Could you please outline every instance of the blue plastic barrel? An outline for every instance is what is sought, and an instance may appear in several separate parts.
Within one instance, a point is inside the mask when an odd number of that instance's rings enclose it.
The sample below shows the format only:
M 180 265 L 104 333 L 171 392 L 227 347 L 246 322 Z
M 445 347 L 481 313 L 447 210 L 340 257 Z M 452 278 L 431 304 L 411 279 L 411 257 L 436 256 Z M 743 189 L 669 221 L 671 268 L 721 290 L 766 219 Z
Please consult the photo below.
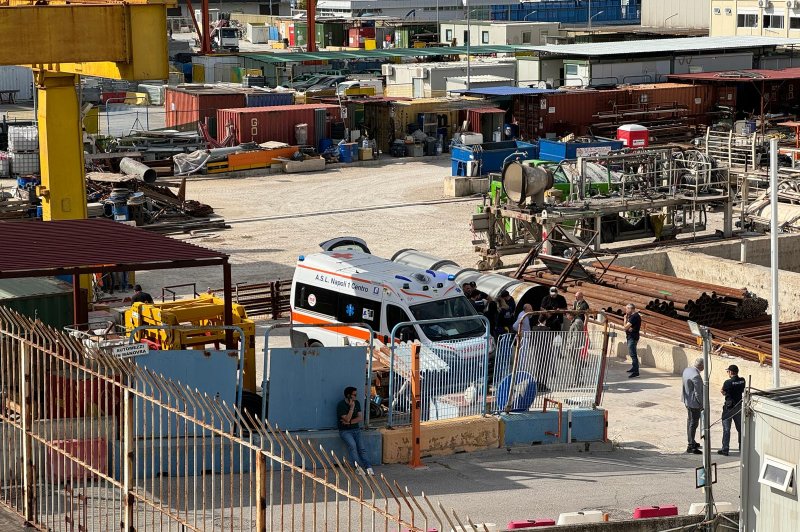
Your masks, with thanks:
M 43 216 L 43 210 L 42 205 L 38 205 L 36 209 L 36 217 L 41 219 Z
M 333 143 L 332 139 L 326 139 L 324 138 L 320 140 L 319 145 L 319 153 L 323 153 L 333 145 Z
M 344 163 L 353 163 L 353 147 L 352 149 L 353 144 L 341 144 L 339 148 L 340 154 L 340 161 Z
M 114 203 L 112 210 L 114 220 L 119 221 L 129 221 L 129 209 L 127 205 L 123 203 Z

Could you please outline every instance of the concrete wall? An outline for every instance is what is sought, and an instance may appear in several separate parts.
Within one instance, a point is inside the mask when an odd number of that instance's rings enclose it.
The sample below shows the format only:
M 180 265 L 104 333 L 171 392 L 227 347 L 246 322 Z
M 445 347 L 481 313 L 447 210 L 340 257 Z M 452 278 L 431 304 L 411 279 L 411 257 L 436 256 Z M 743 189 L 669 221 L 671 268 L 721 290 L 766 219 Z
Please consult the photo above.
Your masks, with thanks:
M 500 447 L 500 423 L 497 418 L 490 416 L 475 416 L 449 421 L 426 422 L 421 424 L 421 456 L 438 456 L 454 454 L 458 452 L 469 452 Z M 382 429 L 383 445 L 383 463 L 406 463 L 410 461 L 412 437 L 410 427 L 399 427 L 391 429 Z
M 641 26 L 664 28 L 685 28 L 708 29 L 710 24 L 711 0 L 643 0 Z
M 541 527 L 515 530 L 523 530 L 543 532 L 547 531 L 570 532 L 659 532 L 667 530 L 692 530 L 692 526 L 703 521 L 703 516 L 677 516 L 660 518 L 605 522 L 601 523 L 572 525 L 561 525 L 554 527 Z M 722 521 L 714 528 L 714 532 L 730 531 L 730 521 Z M 723 515 L 738 524 L 738 513 L 727 513 Z

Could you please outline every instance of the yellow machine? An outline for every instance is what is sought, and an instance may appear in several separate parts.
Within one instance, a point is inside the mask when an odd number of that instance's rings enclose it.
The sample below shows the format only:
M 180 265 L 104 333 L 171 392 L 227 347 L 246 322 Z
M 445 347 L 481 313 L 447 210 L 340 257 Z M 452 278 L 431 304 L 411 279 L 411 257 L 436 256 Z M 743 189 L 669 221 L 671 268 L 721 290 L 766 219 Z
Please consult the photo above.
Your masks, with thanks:
M 199 298 L 152 304 L 134 303 L 125 315 L 125 324 L 128 331 L 137 327 L 150 325 L 159 326 L 193 326 L 197 328 L 163 329 L 147 329 L 137 333 L 136 341 L 145 341 L 157 349 L 166 350 L 205 349 L 208 344 L 225 344 L 225 331 L 218 329 L 214 330 L 209 328 L 223 325 L 224 300 L 209 294 L 201 294 Z M 255 336 L 255 323 L 248 319 L 244 307 L 238 304 L 232 304 L 233 324 L 244 331 L 244 338 L 239 338 L 238 332 L 234 332 L 234 339 L 244 343 L 244 357 L 243 390 L 256 393 Z

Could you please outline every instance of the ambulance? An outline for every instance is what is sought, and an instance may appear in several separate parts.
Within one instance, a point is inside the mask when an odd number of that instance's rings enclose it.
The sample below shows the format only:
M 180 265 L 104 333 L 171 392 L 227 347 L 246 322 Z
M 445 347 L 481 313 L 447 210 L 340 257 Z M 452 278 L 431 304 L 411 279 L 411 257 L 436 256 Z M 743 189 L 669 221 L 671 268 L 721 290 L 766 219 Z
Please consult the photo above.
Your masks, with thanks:
M 363 344 L 369 341 L 370 335 L 369 329 L 355 323 L 367 323 L 374 331 L 377 345 L 390 343 L 390 335 L 395 326 L 401 323 L 448 318 L 466 318 L 462 320 L 441 323 L 413 324 L 399 328 L 394 342 L 419 340 L 423 344 L 433 343 L 458 346 L 452 353 L 455 358 L 471 358 L 485 355 L 486 322 L 474 317 L 479 315 L 452 277 L 444 273 L 431 270 L 423 270 L 400 264 L 354 249 L 339 249 L 299 257 L 292 282 L 291 295 L 291 317 L 294 324 L 346 324 L 340 327 L 309 327 L 296 329 L 307 336 L 306 346 L 334 346 Z

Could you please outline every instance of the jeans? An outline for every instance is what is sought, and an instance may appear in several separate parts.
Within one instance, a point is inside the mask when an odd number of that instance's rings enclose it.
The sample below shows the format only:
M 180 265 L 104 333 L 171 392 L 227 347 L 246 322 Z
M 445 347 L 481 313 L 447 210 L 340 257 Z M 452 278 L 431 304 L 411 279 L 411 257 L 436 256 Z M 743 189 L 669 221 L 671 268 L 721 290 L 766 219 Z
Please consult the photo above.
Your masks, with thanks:
M 354 429 L 340 430 L 340 436 L 345 443 L 351 460 L 354 465 L 359 465 L 364 469 L 370 468 L 371 464 L 366 456 L 366 452 L 361 441 L 361 428 Z
M 731 432 L 731 425 L 735 424 L 740 449 L 741 441 L 741 410 L 739 405 L 736 406 L 729 408 L 723 408 L 722 419 L 723 434 L 722 441 L 722 450 L 729 451 L 730 438 Z
M 687 407 L 687 429 L 688 447 L 693 447 L 698 445 L 695 438 L 697 429 L 699 425 L 701 414 L 703 410 L 700 408 L 691 408 Z
M 628 338 L 627 341 L 628 352 L 632 362 L 632 367 L 633 373 L 639 373 L 639 362 L 637 352 L 637 347 L 638 339 Z

